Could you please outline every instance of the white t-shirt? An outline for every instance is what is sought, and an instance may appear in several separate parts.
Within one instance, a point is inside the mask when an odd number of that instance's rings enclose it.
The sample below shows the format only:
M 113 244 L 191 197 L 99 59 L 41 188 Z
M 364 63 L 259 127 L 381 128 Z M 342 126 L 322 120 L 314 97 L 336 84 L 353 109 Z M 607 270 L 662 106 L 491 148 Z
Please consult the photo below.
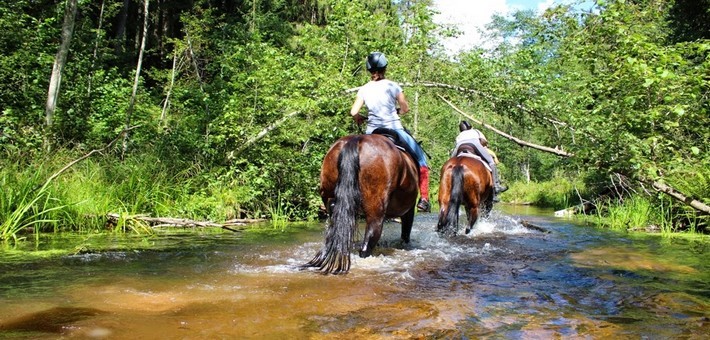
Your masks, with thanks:
M 479 130 L 475 129 L 468 129 L 470 130 L 465 130 L 459 133 L 459 134 L 456 138 L 456 144 L 458 145 L 475 140 L 484 139 L 482 140 L 487 140 L 485 137 Z
M 378 81 L 371 81 L 364 85 L 358 90 L 357 97 L 362 98 L 368 110 L 368 131 L 373 130 L 379 127 L 383 127 L 393 129 L 403 129 L 399 116 L 396 111 L 397 96 L 402 92 L 402 88 L 396 83 L 387 79 L 383 79 Z

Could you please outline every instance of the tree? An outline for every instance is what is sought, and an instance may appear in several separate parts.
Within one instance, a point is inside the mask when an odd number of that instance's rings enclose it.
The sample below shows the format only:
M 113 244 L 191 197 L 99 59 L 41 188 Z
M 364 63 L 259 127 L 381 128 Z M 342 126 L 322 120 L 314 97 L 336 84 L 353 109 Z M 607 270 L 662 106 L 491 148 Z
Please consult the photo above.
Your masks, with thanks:
M 55 58 L 50 80 L 45 111 L 45 118 L 48 131 L 52 126 L 54 118 L 54 114 L 58 99 L 61 82 L 62 72 L 66 64 L 68 52 L 74 29 L 74 25 L 77 11 L 77 0 L 67 0 L 61 34 L 61 42 Z
M 130 129 L 131 121 L 136 99 L 137 92 L 139 83 L 141 70 L 146 43 L 148 30 L 149 16 L 149 0 L 144 0 L 144 10 L 143 31 L 137 64 L 135 72 L 135 76 L 130 101 L 126 115 L 125 126 L 125 130 Z M 125 154 L 128 146 L 128 133 L 126 133 L 123 138 L 122 149 L 122 154 Z

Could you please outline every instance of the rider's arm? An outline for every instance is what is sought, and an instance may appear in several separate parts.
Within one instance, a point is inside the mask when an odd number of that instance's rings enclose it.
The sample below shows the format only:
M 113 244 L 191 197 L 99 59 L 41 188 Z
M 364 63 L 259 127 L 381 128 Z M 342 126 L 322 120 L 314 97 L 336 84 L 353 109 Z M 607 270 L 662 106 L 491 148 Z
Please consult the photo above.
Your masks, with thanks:
M 357 96 L 351 108 L 350 113 L 350 114 L 353 118 L 357 124 L 361 124 L 364 120 L 364 117 L 359 114 L 360 111 L 364 104 L 364 100 L 361 96 Z
M 357 96 L 351 108 L 350 112 L 351 116 L 356 117 L 354 116 L 359 115 L 359 113 L 364 104 L 364 99 L 359 96 Z
M 409 106 L 407 101 L 403 92 L 400 92 L 397 96 L 396 98 L 399 105 L 398 115 L 399 114 L 404 114 L 408 112 L 409 110 Z

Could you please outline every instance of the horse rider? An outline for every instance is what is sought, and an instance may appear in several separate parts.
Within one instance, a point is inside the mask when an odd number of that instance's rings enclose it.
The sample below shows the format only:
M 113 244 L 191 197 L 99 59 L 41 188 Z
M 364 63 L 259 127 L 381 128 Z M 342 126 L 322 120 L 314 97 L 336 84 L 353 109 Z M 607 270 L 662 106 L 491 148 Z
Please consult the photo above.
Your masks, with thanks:
M 474 147 L 477 154 L 488 163 L 492 173 L 494 181 L 494 201 L 498 201 L 497 195 L 509 189 L 501 184 L 497 169 L 497 160 L 488 149 L 488 142 L 483 133 L 478 130 L 473 128 L 466 120 L 460 122 L 459 127 L 460 132 L 456 138 L 456 145 L 451 155 L 453 157 L 459 153 L 461 146 L 466 145 L 470 145 Z
M 395 131 L 399 136 L 414 152 L 419 168 L 419 180 L 420 198 L 417 205 L 418 212 L 430 212 L 431 208 L 429 197 L 429 168 L 426 161 L 424 152 L 421 147 L 409 133 L 404 129 L 399 116 L 409 112 L 409 106 L 402 89 L 398 83 L 386 79 L 385 75 L 388 62 L 384 54 L 380 52 L 371 52 L 366 59 L 366 67 L 371 75 L 371 80 L 359 89 L 355 100 L 351 108 L 350 113 L 358 126 L 367 119 L 366 133 L 371 134 L 376 128 L 387 128 Z M 368 113 L 367 118 L 359 114 L 363 105 L 367 106 Z

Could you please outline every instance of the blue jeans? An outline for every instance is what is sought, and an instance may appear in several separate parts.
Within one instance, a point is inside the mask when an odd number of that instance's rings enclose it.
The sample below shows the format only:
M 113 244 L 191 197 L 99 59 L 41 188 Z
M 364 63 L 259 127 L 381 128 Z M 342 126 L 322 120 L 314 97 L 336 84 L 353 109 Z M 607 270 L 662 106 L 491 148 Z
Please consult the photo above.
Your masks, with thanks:
M 428 167 L 426 160 L 426 157 L 422 148 L 410 134 L 403 130 L 395 129 L 395 130 L 403 141 L 405 141 L 408 146 L 414 151 L 418 163 L 420 167 Z
M 425 154 L 421 147 L 411 135 L 402 129 L 392 128 L 387 128 L 396 132 L 399 136 L 401 141 L 405 142 L 415 154 L 416 160 L 420 167 L 428 167 Z M 366 132 L 366 134 L 371 134 L 376 128 L 368 125 Z

